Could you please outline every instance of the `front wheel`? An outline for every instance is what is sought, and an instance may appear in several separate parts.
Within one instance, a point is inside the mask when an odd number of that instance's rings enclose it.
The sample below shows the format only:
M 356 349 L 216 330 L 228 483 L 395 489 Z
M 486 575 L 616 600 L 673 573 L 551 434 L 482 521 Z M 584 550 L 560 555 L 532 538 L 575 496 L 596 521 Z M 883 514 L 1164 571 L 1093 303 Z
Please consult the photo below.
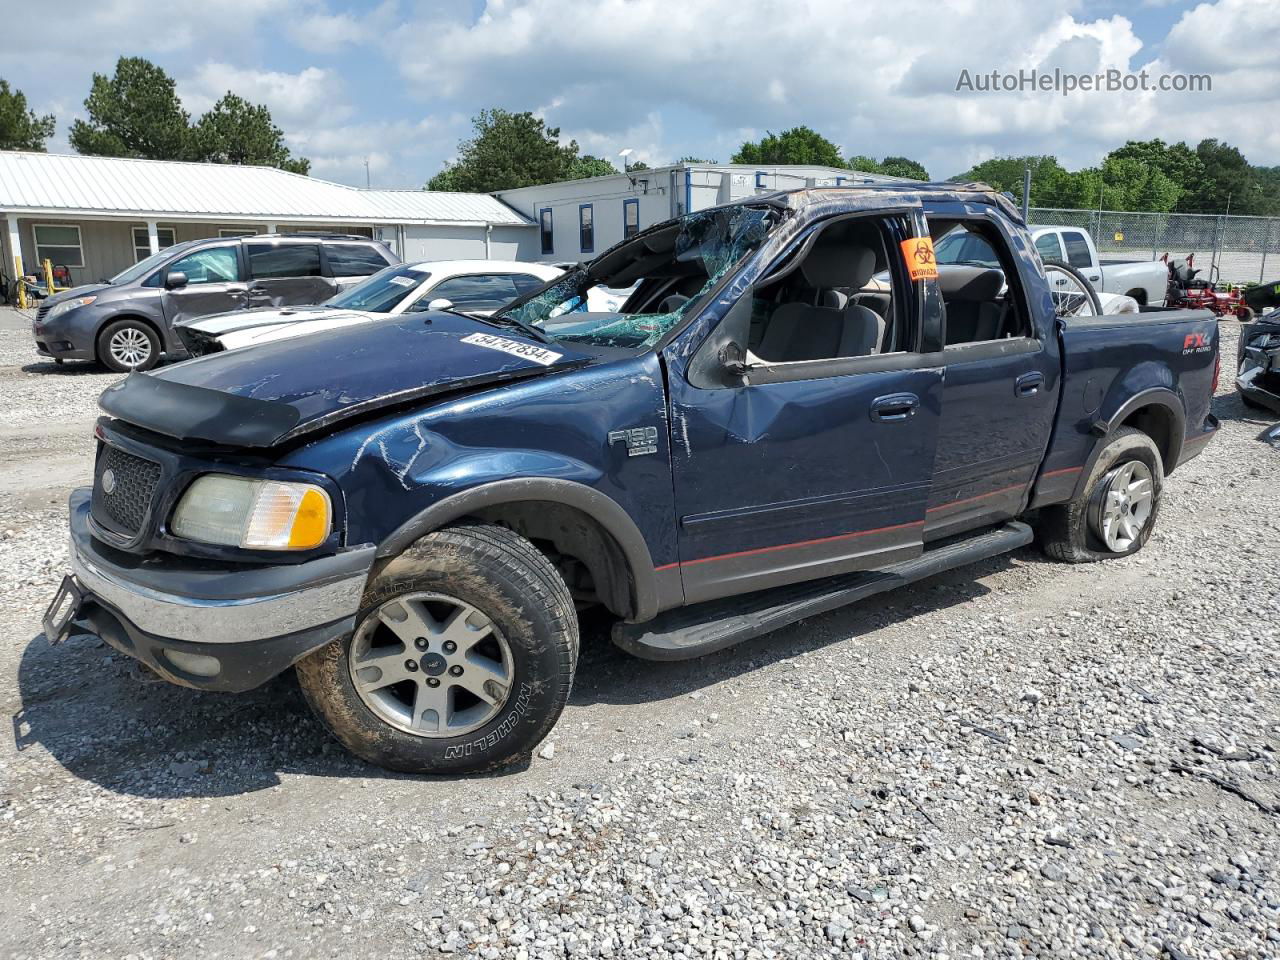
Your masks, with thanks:
M 296 664 L 304 697 L 335 737 L 357 756 L 380 766 L 411 773 L 464 773 L 496 768 L 528 756 L 556 722 L 569 696 L 578 654 L 578 625 L 570 593 L 554 566 L 530 542 L 502 526 L 465 523 L 428 534 L 386 565 L 367 588 L 354 634 L 336 640 Z
M 157 364 L 160 358 L 161 348 L 159 337 L 147 323 L 130 319 L 122 319 L 109 324 L 99 336 L 97 354 L 101 363 L 113 372 L 124 373 L 149 370 Z
M 1153 440 L 1141 431 L 1126 427 L 1116 431 L 1096 460 L 1080 496 L 1072 501 L 1044 509 L 1037 527 L 1041 548 L 1050 558 L 1069 563 L 1080 563 L 1130 555 L 1141 549 L 1150 538 L 1158 515 L 1164 477 L 1162 457 Z

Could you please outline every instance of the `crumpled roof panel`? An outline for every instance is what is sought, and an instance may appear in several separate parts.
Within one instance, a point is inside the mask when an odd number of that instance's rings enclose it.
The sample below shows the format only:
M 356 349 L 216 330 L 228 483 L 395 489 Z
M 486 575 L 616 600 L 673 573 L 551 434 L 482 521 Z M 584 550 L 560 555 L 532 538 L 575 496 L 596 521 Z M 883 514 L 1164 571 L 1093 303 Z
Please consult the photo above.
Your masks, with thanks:
M 367 190 L 264 167 L 0 151 L 0 211 L 39 208 L 54 213 L 59 210 L 173 217 L 189 216 L 257 220 L 360 220 L 386 223 L 432 221 L 527 225 L 532 222 L 491 195 L 401 190 Z

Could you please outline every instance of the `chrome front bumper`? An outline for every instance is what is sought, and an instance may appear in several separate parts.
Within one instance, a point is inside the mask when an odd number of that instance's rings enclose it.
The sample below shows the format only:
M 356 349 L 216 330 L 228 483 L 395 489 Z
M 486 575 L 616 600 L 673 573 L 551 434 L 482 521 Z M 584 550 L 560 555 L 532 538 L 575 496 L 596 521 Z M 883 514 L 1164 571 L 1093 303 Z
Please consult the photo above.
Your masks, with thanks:
M 71 494 L 70 562 L 76 608 L 65 620 L 96 634 L 116 648 L 152 666 L 173 681 L 209 689 L 242 690 L 260 684 L 308 653 L 352 629 L 376 550 L 373 544 L 303 563 L 260 566 L 220 566 L 175 556 L 143 559 L 104 546 L 92 537 L 89 527 L 90 490 L 82 489 Z M 179 663 L 209 662 L 208 673 L 183 672 Z

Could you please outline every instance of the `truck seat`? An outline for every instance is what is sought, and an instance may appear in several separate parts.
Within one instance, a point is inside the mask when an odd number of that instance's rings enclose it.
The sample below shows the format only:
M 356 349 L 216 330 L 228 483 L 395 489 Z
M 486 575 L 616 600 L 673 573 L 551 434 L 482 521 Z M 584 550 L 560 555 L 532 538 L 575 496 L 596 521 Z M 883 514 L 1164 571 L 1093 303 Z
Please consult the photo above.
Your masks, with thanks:
M 867 307 L 846 300 L 844 307 L 813 305 L 808 303 L 790 302 L 779 305 L 770 317 L 754 353 L 767 362 L 790 362 L 870 355 L 879 352 L 885 328 L 885 320 Z M 837 242 L 815 245 L 798 269 L 809 287 L 825 292 L 819 299 L 825 303 L 839 302 L 825 295 L 835 288 L 859 289 L 867 283 L 876 266 L 876 255 L 870 248 Z
M 940 267 L 938 283 L 946 308 L 946 345 L 999 339 L 1004 321 L 1004 310 L 999 299 L 1004 283 L 1004 273 L 997 269 L 959 265 Z

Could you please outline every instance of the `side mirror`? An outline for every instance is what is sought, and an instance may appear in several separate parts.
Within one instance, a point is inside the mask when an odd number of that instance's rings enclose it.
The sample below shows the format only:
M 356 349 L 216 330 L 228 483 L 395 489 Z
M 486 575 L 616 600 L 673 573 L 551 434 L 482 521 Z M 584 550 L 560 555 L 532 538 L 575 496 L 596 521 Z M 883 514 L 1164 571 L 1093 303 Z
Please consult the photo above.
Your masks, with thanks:
M 165 284 L 166 289 L 173 290 L 185 287 L 188 283 L 188 277 L 184 272 L 178 271 L 170 272 L 166 275 Z
M 427 303 L 427 310 L 431 311 L 442 310 L 447 310 L 453 307 L 453 302 L 446 298 L 436 298 Z
M 718 358 L 724 370 L 732 376 L 741 378 L 747 376 L 751 369 L 751 364 L 747 362 L 745 353 L 740 344 L 731 341 L 722 346 L 718 354 Z

